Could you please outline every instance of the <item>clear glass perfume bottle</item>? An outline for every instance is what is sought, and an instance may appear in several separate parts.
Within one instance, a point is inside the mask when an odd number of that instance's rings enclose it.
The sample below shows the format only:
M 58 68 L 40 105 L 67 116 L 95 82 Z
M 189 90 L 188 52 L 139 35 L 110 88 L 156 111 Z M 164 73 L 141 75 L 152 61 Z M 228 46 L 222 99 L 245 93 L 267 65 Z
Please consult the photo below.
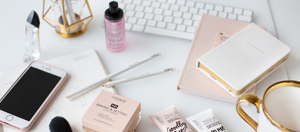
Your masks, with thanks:
M 39 27 L 40 23 L 39 18 L 36 12 L 32 10 L 28 17 L 25 26 L 26 44 L 26 51 L 23 57 L 23 61 L 27 63 L 32 61 L 37 60 L 39 59 L 41 50 L 40 51 L 39 36 Z

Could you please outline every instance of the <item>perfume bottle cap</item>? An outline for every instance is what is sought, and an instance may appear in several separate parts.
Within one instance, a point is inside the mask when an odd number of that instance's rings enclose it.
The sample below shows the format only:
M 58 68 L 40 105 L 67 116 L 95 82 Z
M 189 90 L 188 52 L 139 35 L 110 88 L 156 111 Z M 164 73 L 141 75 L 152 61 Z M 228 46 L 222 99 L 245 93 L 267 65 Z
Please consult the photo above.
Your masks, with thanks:
M 33 25 L 38 28 L 39 28 L 40 24 L 40 22 L 38 14 L 33 10 L 32 10 L 28 16 L 27 18 L 27 22 Z
M 118 7 L 118 3 L 114 1 L 113 1 L 109 3 L 109 10 L 111 14 L 115 14 L 119 9 Z
M 123 10 L 118 7 L 118 3 L 115 1 L 113 1 L 109 3 L 109 7 L 105 12 L 105 18 L 109 20 L 118 20 L 122 18 L 123 16 Z

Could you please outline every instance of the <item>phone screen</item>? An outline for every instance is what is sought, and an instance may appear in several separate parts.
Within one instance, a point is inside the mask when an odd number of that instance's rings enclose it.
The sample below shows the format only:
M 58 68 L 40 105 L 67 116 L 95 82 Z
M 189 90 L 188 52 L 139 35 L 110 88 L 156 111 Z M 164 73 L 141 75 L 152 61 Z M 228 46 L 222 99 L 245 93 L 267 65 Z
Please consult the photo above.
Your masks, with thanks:
M 5 96 L 1 101 L 0 104 L 0 109 L 6 112 L 22 118 L 29 121 L 33 116 L 48 96 L 54 88 L 61 78 L 61 77 L 48 73 L 33 67 L 30 67 L 20 79 L 14 86 Z

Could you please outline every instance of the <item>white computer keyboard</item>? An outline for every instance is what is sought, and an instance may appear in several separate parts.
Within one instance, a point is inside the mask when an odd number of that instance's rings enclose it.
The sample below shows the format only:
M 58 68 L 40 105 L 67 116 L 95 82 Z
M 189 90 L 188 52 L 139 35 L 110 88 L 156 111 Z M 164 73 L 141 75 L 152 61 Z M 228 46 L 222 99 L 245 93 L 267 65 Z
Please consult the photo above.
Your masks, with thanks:
M 224 18 L 231 19 L 239 21 L 250 22 L 252 21 L 252 11 L 247 9 L 238 8 L 208 3 L 198 2 L 200 1 L 182 0 L 117 0 L 121 9 L 125 12 L 125 26 L 126 30 L 142 32 L 168 36 L 186 39 L 192 40 L 196 29 L 199 23 L 202 14 L 207 14 Z

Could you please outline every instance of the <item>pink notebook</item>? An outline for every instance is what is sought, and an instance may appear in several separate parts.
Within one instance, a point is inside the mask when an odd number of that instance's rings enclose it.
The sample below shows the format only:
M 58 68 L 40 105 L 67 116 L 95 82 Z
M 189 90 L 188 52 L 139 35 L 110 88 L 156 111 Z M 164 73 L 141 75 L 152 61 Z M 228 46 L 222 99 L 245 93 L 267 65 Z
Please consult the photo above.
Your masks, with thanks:
M 187 58 L 180 76 L 177 86 L 177 90 L 189 93 L 211 98 L 228 102 L 235 103 L 237 99 L 228 93 L 226 91 L 196 68 L 196 63 L 198 58 L 203 55 L 207 52 L 215 47 L 220 44 L 231 36 L 239 31 L 251 23 L 249 23 L 232 20 L 203 14 L 201 20 L 197 29 L 189 51 Z M 254 94 L 256 88 L 251 88 L 247 93 Z

